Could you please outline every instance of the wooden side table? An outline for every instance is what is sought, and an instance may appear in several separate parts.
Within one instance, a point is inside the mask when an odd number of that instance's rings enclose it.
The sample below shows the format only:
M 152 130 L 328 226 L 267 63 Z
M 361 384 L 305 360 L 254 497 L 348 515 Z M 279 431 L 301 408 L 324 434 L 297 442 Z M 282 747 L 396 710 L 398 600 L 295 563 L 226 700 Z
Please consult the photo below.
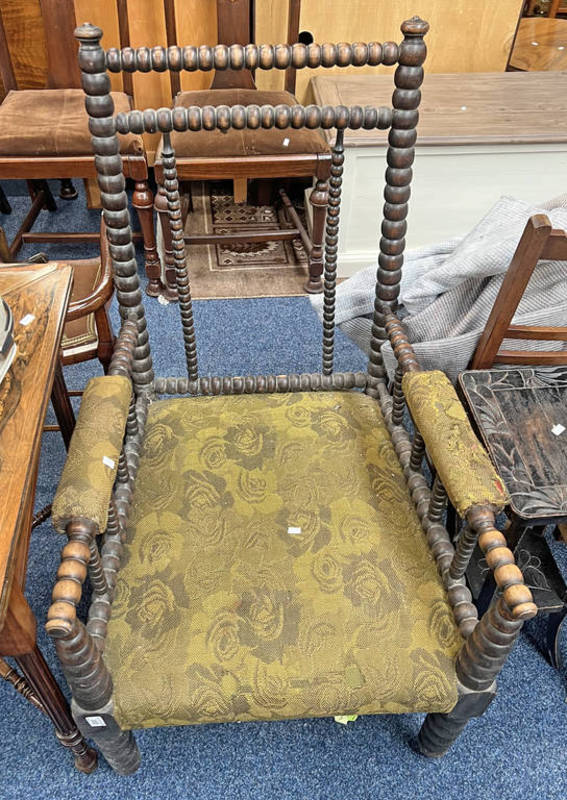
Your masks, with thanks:
M 557 637 L 567 611 L 567 588 L 542 533 L 548 525 L 562 526 L 567 520 L 567 366 L 550 368 L 541 367 L 465 371 L 459 378 L 459 387 L 477 430 L 509 492 L 511 499 L 507 513 L 511 524 L 506 533 L 509 547 L 515 552 L 516 560 L 540 610 L 551 615 L 548 630 L 548 654 L 552 663 L 557 664 Z M 467 575 L 472 592 L 480 607 L 485 607 L 493 594 L 494 586 L 487 579 L 490 572 L 478 550 L 473 557 Z
M 0 385 L 0 497 L 4 498 L 0 506 L 0 656 L 13 656 L 24 678 L 12 673 L 5 676 L 52 720 L 58 740 L 74 753 L 76 767 L 83 772 L 92 772 L 98 763 L 95 751 L 88 747 L 72 719 L 68 704 L 37 645 L 36 636 L 37 622 L 24 596 L 24 588 L 43 421 L 55 377 L 58 373 L 59 351 L 72 280 L 72 268 L 55 264 L 0 269 L 0 293 L 11 307 L 14 317 L 17 352 L 11 367 Z M 58 391 L 64 392 L 64 384 L 59 383 Z

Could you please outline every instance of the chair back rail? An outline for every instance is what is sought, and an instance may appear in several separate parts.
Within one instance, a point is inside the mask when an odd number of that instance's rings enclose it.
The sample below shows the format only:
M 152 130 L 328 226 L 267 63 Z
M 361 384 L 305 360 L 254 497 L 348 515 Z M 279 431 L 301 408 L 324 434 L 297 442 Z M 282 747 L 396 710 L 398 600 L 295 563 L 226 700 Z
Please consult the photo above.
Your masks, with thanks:
M 309 44 L 248 44 L 185 46 L 122 48 L 110 48 L 105 51 L 106 66 L 111 73 L 130 72 L 170 71 L 175 72 L 186 71 L 237 70 L 273 69 L 286 70 L 291 67 L 297 69 L 325 67 L 374 66 L 382 65 L 393 66 L 398 63 L 401 46 L 394 42 Z M 409 31 L 419 27 L 417 22 L 408 21 L 406 36 L 411 40 L 412 35 L 422 40 L 428 28 L 422 28 L 413 35 Z
M 507 339 L 550 341 L 567 341 L 567 327 L 531 326 L 512 325 L 512 320 L 539 260 L 554 260 L 567 261 L 567 235 L 565 231 L 553 229 L 547 215 L 538 214 L 529 218 L 515 252 L 471 361 L 471 369 L 489 369 L 494 363 L 515 364 L 538 364 L 554 365 L 567 364 L 567 350 L 542 351 L 502 349 L 502 342 Z

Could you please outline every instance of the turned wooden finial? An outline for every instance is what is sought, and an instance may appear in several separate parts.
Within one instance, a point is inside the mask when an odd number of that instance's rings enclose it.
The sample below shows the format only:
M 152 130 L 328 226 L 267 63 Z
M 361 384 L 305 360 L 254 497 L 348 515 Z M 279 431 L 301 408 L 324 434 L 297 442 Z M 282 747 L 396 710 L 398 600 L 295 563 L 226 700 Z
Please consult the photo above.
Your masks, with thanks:
M 86 22 L 75 28 L 74 35 L 81 42 L 86 44 L 100 41 L 103 35 L 102 29 L 88 22 Z
M 403 22 L 401 26 L 401 32 L 407 37 L 423 37 L 429 32 L 429 23 L 417 16 L 415 16 L 410 19 Z

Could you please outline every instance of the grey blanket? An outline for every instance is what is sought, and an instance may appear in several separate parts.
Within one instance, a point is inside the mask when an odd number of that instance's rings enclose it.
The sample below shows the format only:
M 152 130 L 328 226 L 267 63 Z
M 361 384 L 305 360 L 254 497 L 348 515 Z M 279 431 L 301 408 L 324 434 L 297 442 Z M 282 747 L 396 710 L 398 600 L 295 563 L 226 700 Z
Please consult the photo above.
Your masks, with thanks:
M 535 207 L 510 197 L 502 197 L 467 236 L 406 252 L 402 275 L 399 312 L 423 369 L 441 369 L 454 381 L 462 370 L 466 369 L 484 327 L 528 218 L 537 213 L 546 213 L 554 228 L 567 229 L 567 194 Z M 540 261 L 537 266 L 514 317 L 514 324 L 533 325 L 567 325 L 567 262 Z M 369 347 L 376 269 L 374 265 L 362 270 L 338 286 L 336 302 L 336 322 L 347 335 L 367 353 Z M 510 340 L 506 342 L 506 349 L 564 349 L 567 343 Z M 390 345 L 385 343 L 382 352 L 388 372 L 393 373 L 395 361 Z M 310 300 L 321 319 L 323 309 L 323 297 L 317 294 Z

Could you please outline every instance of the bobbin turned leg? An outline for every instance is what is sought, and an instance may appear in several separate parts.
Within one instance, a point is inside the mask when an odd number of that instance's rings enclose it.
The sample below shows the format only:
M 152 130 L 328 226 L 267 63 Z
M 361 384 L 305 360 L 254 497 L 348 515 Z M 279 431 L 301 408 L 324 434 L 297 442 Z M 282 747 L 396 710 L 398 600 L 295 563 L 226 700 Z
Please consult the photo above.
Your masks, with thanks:
M 146 179 L 136 181 L 132 199 L 132 205 L 136 210 L 142 231 L 144 251 L 145 270 L 148 278 L 146 293 L 150 296 L 158 296 L 161 291 L 161 267 L 156 247 L 153 211 L 154 204 L 153 196 Z
M 441 756 L 447 752 L 471 718 L 481 715 L 491 702 L 496 692 L 495 680 L 513 648 L 523 624 L 523 618 L 515 618 L 503 598 L 499 596 L 482 618 L 464 644 L 457 657 L 456 668 L 459 684 L 459 699 L 454 709 L 449 713 L 428 714 L 419 733 L 418 744 L 420 751 L 426 756 Z
M 65 675 L 73 694 L 72 713 L 79 729 L 84 736 L 92 739 L 112 768 L 121 775 L 130 775 L 138 769 L 140 762 L 140 754 L 131 731 L 122 731 L 113 718 L 112 689 L 112 682 L 101 655 L 82 623 L 76 619 L 71 622 L 52 619 L 49 633 L 55 639 L 57 652 Z
M 304 286 L 305 291 L 309 293 L 320 293 L 323 288 L 321 276 L 323 272 L 323 238 L 325 223 L 326 210 L 328 199 L 328 184 L 326 180 L 321 179 L 317 179 L 316 184 L 311 194 L 310 200 L 313 210 L 312 239 L 312 248 L 308 259 L 309 277 Z
M 481 716 L 492 701 L 495 696 L 495 683 L 494 691 L 478 692 L 467 692 L 463 687 L 459 687 L 459 699 L 453 710 L 448 713 L 431 713 L 426 716 L 418 737 L 418 743 L 419 751 L 424 755 L 430 757 L 442 757 L 451 747 L 466 726 L 470 719 Z
M 76 607 L 80 600 L 82 587 L 89 569 L 95 592 L 101 589 L 108 598 L 109 591 L 97 557 L 93 553 L 98 527 L 93 523 L 83 518 L 68 523 L 66 530 L 69 540 L 63 549 L 46 625 L 47 632 L 54 639 L 58 657 L 73 696 L 72 710 L 79 729 L 96 743 L 111 766 L 119 773 L 125 775 L 130 774 L 138 768 L 140 760 L 139 752 L 131 732 L 121 730 L 114 719 L 112 699 L 113 686 L 111 677 L 94 639 L 76 616 Z
M 169 220 L 167 194 L 163 185 L 159 184 L 154 203 L 162 233 L 165 280 L 165 286 L 162 290 L 163 295 L 169 300 L 174 302 L 178 300 L 175 272 L 175 259 L 173 245 L 173 239 Z

